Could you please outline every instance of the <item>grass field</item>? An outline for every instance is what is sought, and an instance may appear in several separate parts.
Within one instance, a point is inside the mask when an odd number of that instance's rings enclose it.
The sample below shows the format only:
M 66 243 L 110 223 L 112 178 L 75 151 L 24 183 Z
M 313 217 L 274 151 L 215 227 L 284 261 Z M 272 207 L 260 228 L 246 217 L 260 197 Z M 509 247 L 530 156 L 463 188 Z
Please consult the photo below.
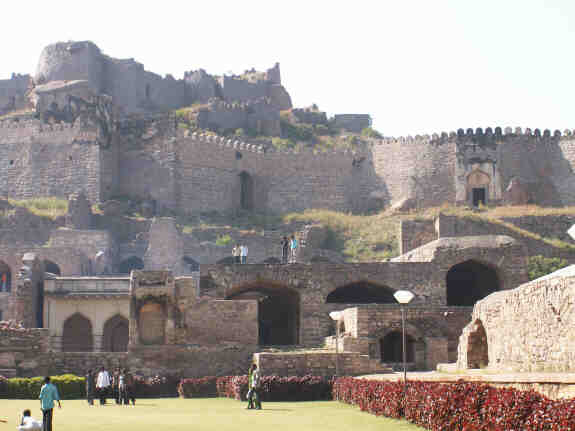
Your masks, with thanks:
M 150 431 L 167 430 L 172 431 L 189 430 L 200 431 L 204 430 L 295 431 L 313 430 L 330 431 L 349 431 L 355 429 L 366 431 L 413 431 L 423 429 L 405 422 L 373 416 L 354 407 L 333 401 L 315 402 L 286 402 L 264 403 L 263 410 L 244 410 L 245 403 L 224 398 L 202 399 L 171 399 L 139 399 L 135 407 L 117 406 L 113 404 L 90 407 L 82 400 L 63 401 L 61 410 L 55 409 L 54 414 L 53 431 L 92 431 L 99 430 L 122 431 Z M 33 418 L 42 419 L 38 400 L 2 400 L 0 402 L 0 417 L 9 420 L 8 424 L 0 424 L 0 430 L 14 430 L 20 413 L 27 408 L 31 408 Z

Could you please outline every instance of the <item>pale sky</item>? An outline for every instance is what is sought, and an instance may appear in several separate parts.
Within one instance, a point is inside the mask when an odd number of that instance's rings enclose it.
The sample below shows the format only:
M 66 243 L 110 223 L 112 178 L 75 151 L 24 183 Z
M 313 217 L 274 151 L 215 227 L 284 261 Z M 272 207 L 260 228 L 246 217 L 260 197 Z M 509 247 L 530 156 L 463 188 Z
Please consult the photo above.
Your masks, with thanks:
M 134 58 L 152 72 L 182 78 L 184 71 L 201 68 L 212 74 L 239 73 L 253 67 L 262 71 L 277 62 L 281 63 L 282 81 L 297 108 L 315 103 L 330 115 L 337 113 L 370 113 L 375 127 L 387 136 L 427 134 L 472 127 L 521 127 L 558 129 L 575 128 L 571 107 L 574 100 L 575 38 L 575 0 L 374 0 L 206 1 L 59 0 L 29 1 L 5 0 L 2 4 L 0 79 L 9 78 L 12 72 L 33 73 L 42 47 L 53 42 L 72 40 L 93 40 L 106 55 L 118 58 Z

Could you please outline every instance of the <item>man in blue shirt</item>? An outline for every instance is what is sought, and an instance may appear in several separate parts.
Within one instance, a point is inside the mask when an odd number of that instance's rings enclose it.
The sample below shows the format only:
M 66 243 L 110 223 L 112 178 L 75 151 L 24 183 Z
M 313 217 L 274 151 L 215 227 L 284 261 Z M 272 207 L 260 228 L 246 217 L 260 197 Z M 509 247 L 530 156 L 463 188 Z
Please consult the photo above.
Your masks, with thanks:
M 60 398 L 56 386 L 50 383 L 50 377 L 45 377 L 44 384 L 41 389 L 39 396 L 41 403 L 41 409 L 43 413 L 43 431 L 52 431 L 52 419 L 53 415 L 54 401 L 57 401 L 60 409 L 61 407 Z

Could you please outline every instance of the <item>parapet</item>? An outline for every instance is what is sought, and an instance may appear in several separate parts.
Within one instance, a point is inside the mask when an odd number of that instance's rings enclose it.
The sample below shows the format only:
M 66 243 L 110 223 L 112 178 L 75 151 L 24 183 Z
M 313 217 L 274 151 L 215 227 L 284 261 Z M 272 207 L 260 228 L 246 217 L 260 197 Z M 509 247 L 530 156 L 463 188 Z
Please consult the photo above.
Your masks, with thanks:
M 549 141 L 555 141 L 561 139 L 572 139 L 575 135 L 575 129 L 571 130 L 567 129 L 562 132 L 559 130 L 552 131 L 548 129 L 543 130 L 526 128 L 517 127 L 514 129 L 510 127 L 503 128 L 499 127 L 493 128 L 489 127 L 484 130 L 481 128 L 472 129 L 472 128 L 463 129 L 461 128 L 456 131 L 436 133 L 429 135 L 422 135 L 398 137 L 387 137 L 377 141 L 377 144 L 391 144 L 395 143 L 408 144 L 420 144 L 424 143 L 439 144 L 464 140 L 490 138 L 503 141 L 518 137 L 528 137 L 534 139 Z

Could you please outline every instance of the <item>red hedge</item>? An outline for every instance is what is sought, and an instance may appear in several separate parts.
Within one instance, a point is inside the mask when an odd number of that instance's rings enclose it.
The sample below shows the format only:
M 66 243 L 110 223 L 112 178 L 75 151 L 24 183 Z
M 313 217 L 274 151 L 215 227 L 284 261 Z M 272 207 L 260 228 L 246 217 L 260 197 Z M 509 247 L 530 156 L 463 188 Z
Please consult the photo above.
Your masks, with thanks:
M 508 430 L 525 431 L 566 431 L 575 430 L 575 399 L 565 400 L 551 400 L 533 391 L 522 391 L 506 388 L 496 388 L 481 384 L 461 381 L 451 384 L 409 381 L 405 392 L 403 382 L 395 382 L 360 380 L 349 377 L 342 377 L 335 380 L 333 387 L 333 398 L 341 401 L 359 406 L 361 410 L 374 414 L 397 418 L 402 418 L 433 431 L 504 431 Z
M 263 376 L 261 379 L 261 388 L 259 393 L 262 401 L 298 401 L 331 400 L 331 381 L 323 377 L 313 376 L 305 376 L 301 377 L 295 376 L 286 377 L 272 376 Z M 217 379 L 217 391 L 219 396 L 232 398 L 238 400 L 245 400 L 248 389 L 248 380 L 247 376 L 225 376 Z
M 216 383 L 218 378 L 213 376 L 208 376 L 210 377 L 182 379 L 178 385 L 178 393 L 180 397 L 187 398 L 200 397 L 204 398 L 209 397 L 217 397 L 218 395 L 217 387 Z

